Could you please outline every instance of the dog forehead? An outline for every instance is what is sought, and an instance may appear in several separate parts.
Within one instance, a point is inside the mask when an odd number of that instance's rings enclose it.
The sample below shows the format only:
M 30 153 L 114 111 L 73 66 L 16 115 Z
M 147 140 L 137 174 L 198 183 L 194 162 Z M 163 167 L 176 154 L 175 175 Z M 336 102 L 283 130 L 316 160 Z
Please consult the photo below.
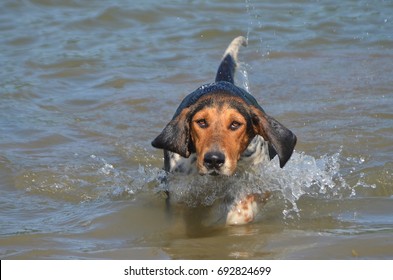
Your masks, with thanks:
M 191 118 L 194 118 L 195 116 L 199 117 L 202 115 L 212 115 L 214 118 L 218 115 L 224 116 L 228 116 L 226 117 L 237 115 L 235 114 L 241 115 L 245 118 L 249 117 L 249 105 L 247 104 L 240 98 L 220 93 L 216 93 L 213 95 L 207 95 L 198 100 L 194 105 L 190 115 Z
M 215 102 L 219 101 L 224 102 L 229 102 L 233 108 L 237 109 L 246 107 L 247 106 L 253 106 L 264 112 L 264 111 L 253 96 L 246 91 L 228 82 L 222 81 L 201 86 L 196 90 L 185 97 L 177 109 L 173 117 L 173 119 L 180 115 L 183 110 L 192 106 L 194 106 L 194 112 L 202 109 L 207 106 L 212 106 Z

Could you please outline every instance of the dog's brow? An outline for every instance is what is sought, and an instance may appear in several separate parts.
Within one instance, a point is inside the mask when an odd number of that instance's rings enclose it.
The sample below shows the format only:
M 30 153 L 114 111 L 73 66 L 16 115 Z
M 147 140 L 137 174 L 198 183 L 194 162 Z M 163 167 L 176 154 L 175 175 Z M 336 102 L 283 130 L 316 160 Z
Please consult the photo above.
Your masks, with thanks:
M 246 107 L 248 106 L 245 104 L 236 100 L 232 100 L 228 103 L 229 105 L 229 107 L 234 109 L 236 110 L 247 119 L 250 118 L 250 115 Z
M 211 98 L 207 98 L 198 103 L 196 107 L 194 108 L 190 114 L 190 118 L 194 118 L 193 117 L 196 113 L 200 111 L 206 107 L 211 107 L 213 104 L 213 99 Z

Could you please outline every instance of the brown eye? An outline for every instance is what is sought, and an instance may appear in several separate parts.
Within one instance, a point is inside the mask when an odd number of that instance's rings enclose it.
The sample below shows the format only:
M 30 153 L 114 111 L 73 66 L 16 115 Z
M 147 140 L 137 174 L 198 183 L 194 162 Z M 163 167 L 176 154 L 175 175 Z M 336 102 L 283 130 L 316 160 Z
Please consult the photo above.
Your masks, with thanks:
M 200 128 L 207 128 L 208 126 L 208 125 L 205 119 L 200 119 L 196 121 L 196 122 Z
M 230 124 L 230 130 L 234 131 L 238 129 L 242 124 L 240 122 L 234 121 Z

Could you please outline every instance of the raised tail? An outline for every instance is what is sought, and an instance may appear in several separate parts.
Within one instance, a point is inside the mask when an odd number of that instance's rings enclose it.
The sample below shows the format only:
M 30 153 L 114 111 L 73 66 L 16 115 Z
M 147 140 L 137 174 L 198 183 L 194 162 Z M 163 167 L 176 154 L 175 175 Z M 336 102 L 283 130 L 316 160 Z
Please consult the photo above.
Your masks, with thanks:
M 222 81 L 226 81 L 231 83 L 234 84 L 234 76 L 237 65 L 238 59 L 237 61 L 237 57 L 240 46 L 247 46 L 247 41 L 245 37 L 241 36 L 239 36 L 232 40 L 232 41 L 226 50 L 217 72 L 215 82 Z

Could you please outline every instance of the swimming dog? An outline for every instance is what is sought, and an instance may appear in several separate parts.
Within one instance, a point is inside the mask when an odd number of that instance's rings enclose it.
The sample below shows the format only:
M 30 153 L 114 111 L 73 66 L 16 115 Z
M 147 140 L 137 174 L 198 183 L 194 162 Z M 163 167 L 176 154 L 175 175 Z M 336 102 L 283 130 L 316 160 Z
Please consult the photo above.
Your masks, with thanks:
M 252 95 L 242 88 L 235 85 L 234 80 L 235 71 L 238 64 L 238 53 L 240 46 L 247 46 L 247 40 L 241 36 L 234 39 L 226 50 L 217 71 L 215 82 L 203 85 L 185 97 L 177 109 L 172 119 L 152 142 L 153 147 L 164 150 L 164 169 L 168 172 L 174 173 L 178 172 L 189 174 L 197 172 L 201 175 L 230 176 L 236 172 L 238 164 L 253 166 L 271 160 L 277 155 L 282 169 L 292 155 L 297 139 L 293 133 L 279 122 L 267 114 Z M 227 215 L 226 222 L 229 225 L 250 223 L 257 213 L 257 195 L 249 194 L 239 200 L 234 202 Z

